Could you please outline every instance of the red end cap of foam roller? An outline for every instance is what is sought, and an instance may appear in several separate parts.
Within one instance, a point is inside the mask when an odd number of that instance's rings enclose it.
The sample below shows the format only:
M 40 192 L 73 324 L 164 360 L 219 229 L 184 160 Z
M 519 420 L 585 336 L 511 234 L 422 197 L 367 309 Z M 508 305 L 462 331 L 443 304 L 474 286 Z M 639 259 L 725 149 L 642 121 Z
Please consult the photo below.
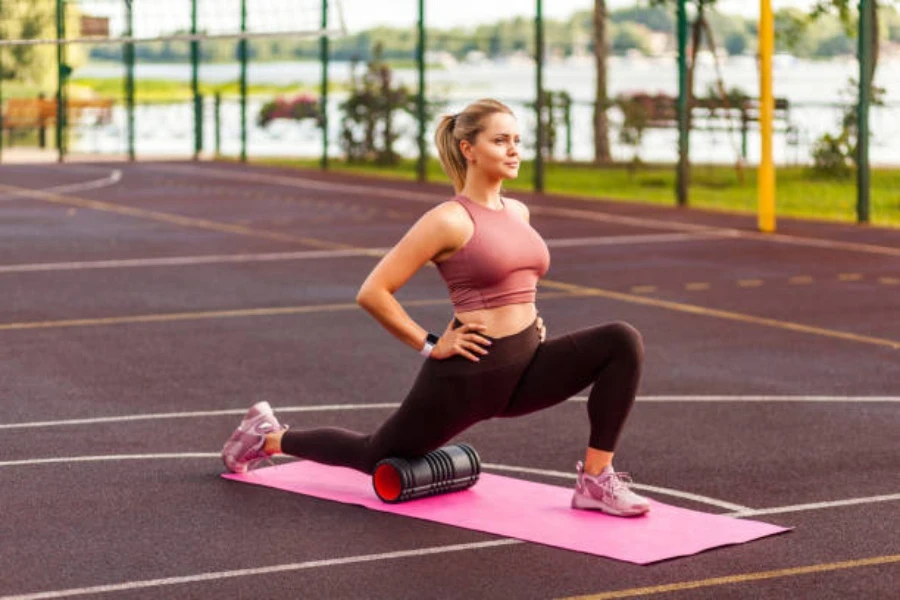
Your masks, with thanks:
M 383 464 L 378 466 L 373 476 L 373 482 L 376 493 L 382 501 L 392 502 L 397 500 L 401 494 L 402 488 L 401 478 L 399 473 L 395 467 L 389 464 Z

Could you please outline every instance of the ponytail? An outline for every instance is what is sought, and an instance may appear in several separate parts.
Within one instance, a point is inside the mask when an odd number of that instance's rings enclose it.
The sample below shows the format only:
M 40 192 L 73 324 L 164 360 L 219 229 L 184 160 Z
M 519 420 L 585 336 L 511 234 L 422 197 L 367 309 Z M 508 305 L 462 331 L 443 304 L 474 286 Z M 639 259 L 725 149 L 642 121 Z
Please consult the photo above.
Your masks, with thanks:
M 441 164 L 446 174 L 450 178 L 456 192 L 459 193 L 464 186 L 466 178 L 467 162 L 462 153 L 459 143 L 454 134 L 457 115 L 443 115 L 440 120 L 435 136 L 435 140 Z
M 513 114 L 512 110 L 501 102 L 491 99 L 483 99 L 475 102 L 466 107 L 463 111 L 455 115 L 443 115 L 439 121 L 435 135 L 435 140 L 440 161 L 444 171 L 450 179 L 457 194 L 461 191 L 465 185 L 468 163 L 460 147 L 460 141 L 467 140 L 474 145 L 477 136 L 484 128 L 484 120 L 489 116 L 496 113 L 504 113 Z

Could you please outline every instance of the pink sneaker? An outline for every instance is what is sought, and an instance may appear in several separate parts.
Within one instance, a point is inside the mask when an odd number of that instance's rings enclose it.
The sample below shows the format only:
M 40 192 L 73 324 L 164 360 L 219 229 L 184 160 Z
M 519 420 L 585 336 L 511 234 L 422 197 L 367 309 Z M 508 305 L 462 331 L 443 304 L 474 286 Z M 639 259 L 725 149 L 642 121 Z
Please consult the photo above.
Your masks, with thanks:
M 631 491 L 628 486 L 631 480 L 627 473 L 616 473 L 611 466 L 606 467 L 600 474 L 594 476 L 584 473 L 583 462 L 578 462 L 576 466 L 578 477 L 571 505 L 574 509 L 593 509 L 617 516 L 638 516 L 647 513 L 650 509 L 650 505 L 647 499 Z
M 275 417 L 272 409 L 268 402 L 263 401 L 255 404 L 249 409 L 239 426 L 225 443 L 221 454 L 224 465 L 233 473 L 244 473 L 270 458 L 264 451 L 265 435 L 271 433 L 287 429 L 287 426 L 282 426 Z

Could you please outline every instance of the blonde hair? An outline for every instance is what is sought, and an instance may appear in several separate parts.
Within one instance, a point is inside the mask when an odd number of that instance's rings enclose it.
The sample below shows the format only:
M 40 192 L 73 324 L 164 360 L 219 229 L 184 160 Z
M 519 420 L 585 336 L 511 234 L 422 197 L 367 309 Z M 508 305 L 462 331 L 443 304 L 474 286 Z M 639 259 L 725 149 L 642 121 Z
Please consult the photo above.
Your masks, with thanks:
M 444 115 L 439 122 L 436 130 L 435 139 L 440 161 L 445 172 L 451 180 L 457 193 L 461 191 L 465 184 L 468 163 L 460 147 L 460 141 L 467 140 L 473 145 L 478 134 L 484 130 L 484 120 L 492 114 L 501 113 L 514 114 L 510 108 L 497 100 L 489 99 L 482 99 L 468 105 L 463 111 L 455 115 Z

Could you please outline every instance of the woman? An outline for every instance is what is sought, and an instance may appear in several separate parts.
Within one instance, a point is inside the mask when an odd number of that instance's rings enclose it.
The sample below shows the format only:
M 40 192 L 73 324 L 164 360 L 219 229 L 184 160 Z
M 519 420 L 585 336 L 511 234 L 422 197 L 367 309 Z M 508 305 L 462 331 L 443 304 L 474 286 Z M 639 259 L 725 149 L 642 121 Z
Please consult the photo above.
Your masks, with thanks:
M 457 195 L 424 214 L 371 272 L 359 290 L 356 302 L 397 338 L 427 357 L 412 388 L 400 408 L 373 433 L 366 434 L 335 428 L 289 431 L 280 425 L 267 402 L 256 403 L 223 448 L 222 457 L 229 471 L 243 472 L 274 454 L 282 453 L 327 464 L 343 466 L 371 474 L 381 458 L 418 456 L 435 449 L 480 420 L 528 414 L 564 401 L 593 383 L 587 406 L 591 431 L 584 461 L 577 463 L 577 483 L 571 505 L 627 517 L 647 513 L 649 502 L 629 489 L 625 478 L 611 468 L 614 448 L 637 391 L 643 355 L 641 335 L 627 323 L 613 323 L 585 329 L 549 341 L 535 306 L 536 284 L 549 268 L 549 254 L 543 239 L 529 224 L 529 209 L 521 202 L 501 196 L 502 182 L 518 175 L 520 134 L 513 112 L 499 101 L 481 99 L 456 115 L 442 117 L 435 136 L 443 168 L 453 182 Z M 408 315 L 393 294 L 429 261 L 434 262 L 447 284 L 456 317 L 439 337 L 427 332 Z

